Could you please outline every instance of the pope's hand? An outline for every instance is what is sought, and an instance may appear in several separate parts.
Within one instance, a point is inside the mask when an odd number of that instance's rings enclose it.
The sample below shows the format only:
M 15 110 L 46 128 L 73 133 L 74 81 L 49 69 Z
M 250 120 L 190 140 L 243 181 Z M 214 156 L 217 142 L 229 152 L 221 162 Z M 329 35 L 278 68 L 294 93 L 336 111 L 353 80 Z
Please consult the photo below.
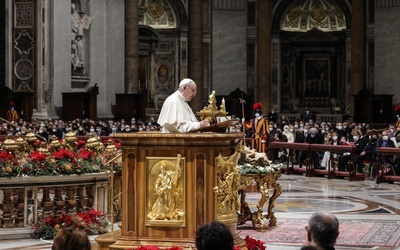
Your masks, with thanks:
M 210 124 L 208 120 L 202 120 L 200 123 L 200 128 L 202 128 L 210 126 Z

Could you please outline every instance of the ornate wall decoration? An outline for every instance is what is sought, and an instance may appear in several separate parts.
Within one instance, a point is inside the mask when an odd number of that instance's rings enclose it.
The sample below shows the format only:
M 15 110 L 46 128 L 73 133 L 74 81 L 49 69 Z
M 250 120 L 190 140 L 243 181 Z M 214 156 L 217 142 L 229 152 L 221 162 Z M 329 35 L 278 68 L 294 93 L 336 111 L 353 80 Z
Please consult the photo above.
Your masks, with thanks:
M 15 11 L 14 18 L 15 28 L 32 28 L 34 24 L 34 4 L 35 3 L 27 1 L 29 2 L 25 2 L 15 3 Z
M 36 33 L 35 28 L 35 1 L 31 0 L 13 0 L 13 21 L 12 33 L 14 46 L 12 52 L 12 67 L 14 70 L 12 78 L 12 90 L 18 92 L 36 92 L 36 81 L 35 77 L 36 73 L 35 64 L 36 57 L 35 46 Z
M 27 59 L 22 59 L 18 61 L 15 64 L 14 72 L 17 78 L 18 78 L 21 80 L 27 80 L 31 78 L 33 76 L 34 72 L 34 67 L 31 61 Z
M 294 3 L 294 5 L 287 10 L 281 22 L 281 29 L 288 31 L 295 31 L 306 32 L 314 28 L 319 29 L 323 31 L 340 31 L 346 29 L 346 20 L 343 11 L 339 5 L 333 1 L 327 0 L 308 0 L 304 1 L 298 1 Z
M 157 29 L 176 28 L 177 26 L 177 19 L 172 7 L 169 1 L 163 0 L 141 0 L 139 4 L 139 25 L 147 25 Z
M 28 32 L 19 32 L 18 36 L 14 41 L 14 48 L 18 50 L 19 54 L 30 54 L 30 52 L 33 48 L 34 43 L 33 38 Z
M 161 61 L 157 67 L 156 65 L 156 76 L 157 80 L 161 85 L 165 85 L 169 83 L 171 80 L 171 75 L 172 73 L 170 68 L 171 68 L 170 64 L 167 62 L 165 62 Z
M 184 171 L 186 163 L 185 158 L 178 154 L 177 157 L 147 157 L 146 160 L 147 177 L 146 206 L 147 222 L 146 224 L 150 226 L 159 226 L 178 227 L 185 226 L 185 175 Z

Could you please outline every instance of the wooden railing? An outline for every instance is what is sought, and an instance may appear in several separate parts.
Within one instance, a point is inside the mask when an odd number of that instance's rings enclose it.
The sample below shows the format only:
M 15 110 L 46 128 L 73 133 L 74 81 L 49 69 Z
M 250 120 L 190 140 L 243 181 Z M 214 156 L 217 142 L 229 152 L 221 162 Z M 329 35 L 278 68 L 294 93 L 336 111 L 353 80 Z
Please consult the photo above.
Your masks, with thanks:
M 354 146 L 344 145 L 328 145 L 318 144 L 298 143 L 276 142 L 271 142 L 269 145 L 269 150 L 289 150 L 289 156 L 286 161 L 287 167 L 282 168 L 282 172 L 286 172 L 288 174 L 300 173 L 301 174 L 305 173 L 306 176 L 326 176 L 327 178 L 348 177 L 349 181 L 358 180 L 364 180 L 369 177 L 362 173 L 358 173 L 353 163 L 353 161 L 356 151 Z M 350 160 L 348 164 L 349 170 L 347 171 L 340 171 L 333 166 L 334 162 L 330 161 L 327 169 L 315 169 L 311 157 L 310 158 L 311 153 L 316 151 L 321 152 L 329 151 L 331 154 L 336 153 L 340 154 L 345 153 L 350 153 Z M 392 182 L 395 181 L 400 181 L 400 176 L 395 175 L 393 166 L 391 166 L 392 170 L 391 172 L 386 171 L 386 165 L 382 163 L 382 156 L 385 155 L 395 156 L 400 155 L 400 148 L 378 148 L 377 152 L 378 154 L 378 160 L 377 164 L 379 172 L 376 181 L 378 183 L 388 181 Z M 295 168 L 290 160 L 295 150 L 302 151 L 307 155 L 305 162 L 304 161 L 306 168 Z

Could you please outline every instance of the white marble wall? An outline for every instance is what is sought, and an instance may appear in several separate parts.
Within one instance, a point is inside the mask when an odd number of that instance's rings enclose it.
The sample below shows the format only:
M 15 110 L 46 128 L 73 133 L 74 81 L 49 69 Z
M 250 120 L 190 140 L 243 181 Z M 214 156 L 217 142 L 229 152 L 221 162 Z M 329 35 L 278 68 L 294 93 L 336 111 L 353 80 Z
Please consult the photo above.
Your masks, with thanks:
M 61 0 L 53 1 L 53 5 L 51 9 L 51 31 L 49 35 L 51 36 L 50 43 L 50 53 L 51 67 L 49 77 L 49 81 L 54 84 L 53 93 L 50 104 L 49 110 L 54 110 L 54 107 L 62 107 L 62 92 L 70 92 L 71 84 L 71 11 L 71 5 L 70 1 Z
M 89 30 L 84 30 L 85 42 L 85 70 L 90 78 L 90 82 L 83 88 L 73 88 L 71 81 L 71 42 L 70 38 L 71 30 L 71 5 L 70 1 L 60 0 L 53 1 L 51 17 L 52 22 L 51 27 L 51 65 L 49 80 L 54 82 L 53 94 L 51 104 L 56 108 L 62 107 L 62 92 L 85 92 L 97 82 L 99 89 L 99 94 L 97 97 L 97 111 L 99 119 L 106 118 L 112 118 L 111 108 L 115 103 L 115 93 L 123 93 L 124 89 L 124 1 L 114 0 L 104 0 L 88 1 L 88 8 L 84 10 L 91 19 L 91 24 Z
M 246 54 L 246 30 L 247 20 L 246 9 L 240 10 L 214 10 L 213 13 L 212 48 L 212 82 L 210 83 L 211 89 L 216 91 L 217 95 L 226 95 L 238 88 L 246 91 L 247 81 Z
M 374 88 L 375 94 L 393 94 L 393 104 L 396 104 L 400 102 L 400 72 L 399 68 L 400 62 L 400 6 L 383 7 L 377 7 L 375 11 L 375 81 Z
M 97 97 L 98 119 L 112 117 L 111 111 L 112 105 L 115 105 L 115 93 L 124 93 L 124 1 L 110 0 L 97 0 L 89 2 L 90 14 L 92 21 L 90 29 L 90 69 L 91 85 L 98 84 L 99 88 L 99 94 Z

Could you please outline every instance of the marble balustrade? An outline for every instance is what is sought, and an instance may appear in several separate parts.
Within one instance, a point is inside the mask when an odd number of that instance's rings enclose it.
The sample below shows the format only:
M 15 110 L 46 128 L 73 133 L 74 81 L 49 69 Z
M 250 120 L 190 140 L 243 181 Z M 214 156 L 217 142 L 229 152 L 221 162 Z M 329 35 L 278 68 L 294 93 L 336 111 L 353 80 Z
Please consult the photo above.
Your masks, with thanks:
M 9 235 L 5 231 L 18 233 L 18 228 L 31 229 L 31 225 L 37 222 L 39 217 L 45 217 L 67 213 L 71 214 L 92 208 L 105 213 L 109 212 L 111 201 L 114 206 L 114 216 L 118 216 L 119 211 L 118 204 L 112 201 L 109 182 L 109 178 L 106 173 L 94 173 L 81 175 L 59 176 L 26 177 L 0 178 L 0 239 L 5 235 Z M 113 188 L 115 191 L 120 185 L 120 179 L 115 178 Z

